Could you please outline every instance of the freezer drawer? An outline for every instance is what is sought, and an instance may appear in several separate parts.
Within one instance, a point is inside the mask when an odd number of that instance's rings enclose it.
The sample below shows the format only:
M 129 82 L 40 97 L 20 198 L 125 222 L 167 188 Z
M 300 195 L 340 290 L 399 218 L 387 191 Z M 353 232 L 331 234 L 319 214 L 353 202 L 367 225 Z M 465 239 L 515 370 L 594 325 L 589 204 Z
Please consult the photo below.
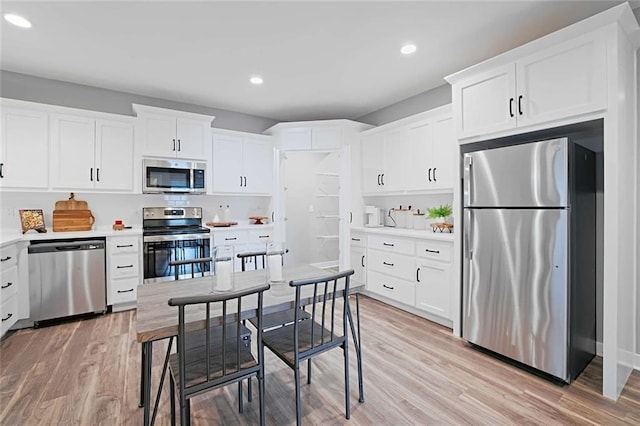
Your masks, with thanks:
M 463 337 L 470 342 L 499 353 L 562 379 L 567 379 L 568 321 L 568 211 L 561 209 L 534 210 L 530 209 L 465 209 L 465 221 L 463 271 Z
M 558 139 L 512 146 L 503 147 L 468 153 L 464 155 L 464 207 L 568 207 L 568 138 Z

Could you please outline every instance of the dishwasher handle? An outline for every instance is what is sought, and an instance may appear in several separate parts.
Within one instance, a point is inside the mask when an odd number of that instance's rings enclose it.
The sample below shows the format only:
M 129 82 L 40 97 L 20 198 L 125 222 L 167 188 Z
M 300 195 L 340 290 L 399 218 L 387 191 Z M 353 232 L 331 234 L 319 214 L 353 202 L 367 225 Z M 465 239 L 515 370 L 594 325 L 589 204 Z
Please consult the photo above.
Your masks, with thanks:
M 57 252 L 105 249 L 105 240 L 72 240 L 70 241 L 50 241 L 33 243 L 29 246 L 28 253 L 30 254 L 45 253 Z

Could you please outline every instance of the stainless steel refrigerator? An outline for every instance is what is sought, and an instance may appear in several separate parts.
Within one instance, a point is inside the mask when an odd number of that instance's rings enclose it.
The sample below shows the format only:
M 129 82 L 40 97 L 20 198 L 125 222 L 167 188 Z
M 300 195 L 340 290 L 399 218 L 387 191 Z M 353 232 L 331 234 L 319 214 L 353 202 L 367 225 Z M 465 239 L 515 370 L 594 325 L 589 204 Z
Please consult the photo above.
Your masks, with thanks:
M 549 140 L 464 153 L 463 203 L 464 209 L 463 238 L 463 297 L 462 334 L 466 340 L 567 382 L 574 380 L 595 355 L 596 208 L 595 201 L 595 154 L 565 138 Z

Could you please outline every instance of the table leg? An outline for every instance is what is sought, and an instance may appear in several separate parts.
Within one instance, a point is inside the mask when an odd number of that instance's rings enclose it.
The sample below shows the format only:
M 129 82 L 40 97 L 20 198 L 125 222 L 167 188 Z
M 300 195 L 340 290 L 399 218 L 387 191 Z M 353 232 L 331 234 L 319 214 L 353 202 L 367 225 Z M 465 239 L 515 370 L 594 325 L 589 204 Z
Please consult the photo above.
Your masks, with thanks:
M 359 301 L 359 294 L 355 293 L 356 303 L 357 333 L 355 328 L 351 309 L 350 302 L 348 308 L 347 313 L 353 340 L 356 351 L 357 360 L 358 378 L 359 398 L 359 402 L 364 403 L 363 375 L 362 370 L 362 360 L 361 341 L 360 324 Z
M 144 417 L 143 422 L 144 426 L 149 426 L 150 422 L 151 378 L 152 354 L 152 342 L 143 342 L 144 360 L 144 369 L 143 373 L 144 377 Z
M 140 389 L 139 406 L 141 409 L 144 405 L 144 397 L 145 375 L 145 350 L 146 348 L 144 343 L 142 343 L 141 346 L 141 355 L 140 378 Z

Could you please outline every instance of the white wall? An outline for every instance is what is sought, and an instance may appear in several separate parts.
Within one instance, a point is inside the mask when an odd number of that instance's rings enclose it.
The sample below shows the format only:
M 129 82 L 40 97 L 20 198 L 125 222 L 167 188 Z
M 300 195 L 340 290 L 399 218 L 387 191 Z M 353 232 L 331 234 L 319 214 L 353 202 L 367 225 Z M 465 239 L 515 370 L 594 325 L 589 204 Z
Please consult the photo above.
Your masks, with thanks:
M 220 205 L 230 205 L 232 220 L 248 222 L 248 217 L 255 215 L 270 216 L 270 197 L 232 197 L 201 195 L 107 194 L 83 193 L 77 192 L 74 197 L 78 200 L 87 201 L 89 208 L 96 219 L 95 228 L 110 227 L 116 219 L 122 220 L 127 225 L 142 227 L 142 208 L 160 206 L 190 206 L 203 208 L 203 222 L 212 221 Z M 45 214 L 45 224 L 48 230 L 52 233 L 52 213 L 55 208 L 55 202 L 68 199 L 68 193 L 52 192 L 1 192 L 0 197 L 2 207 L 0 214 L 0 232 L 4 233 L 20 231 L 18 209 L 43 209 Z

